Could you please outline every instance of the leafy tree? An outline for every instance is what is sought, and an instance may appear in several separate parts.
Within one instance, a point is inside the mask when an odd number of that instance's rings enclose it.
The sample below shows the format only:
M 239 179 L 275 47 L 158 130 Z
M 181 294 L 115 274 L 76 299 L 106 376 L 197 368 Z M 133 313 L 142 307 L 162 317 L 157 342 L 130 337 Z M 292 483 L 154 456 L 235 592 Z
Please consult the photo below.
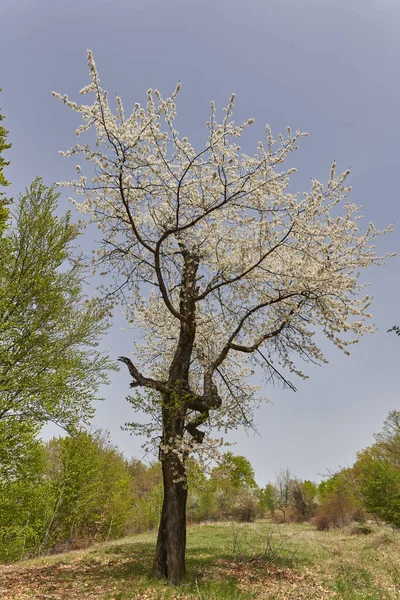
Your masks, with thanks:
M 301 484 L 306 499 L 309 503 L 313 503 L 316 499 L 318 494 L 318 487 L 316 483 L 312 481 L 308 480 L 304 480 Z
M 6 178 L 4 174 L 4 167 L 9 166 L 9 161 L 5 161 L 2 155 L 3 152 L 11 147 L 11 144 L 6 142 L 8 131 L 1 125 L 1 121 L 3 121 L 4 117 L 0 111 L 0 186 L 5 187 L 9 185 L 9 182 Z M 8 215 L 8 210 L 6 206 L 8 203 L 4 196 L 4 192 L 0 192 L 0 236 L 5 228 Z M 0 90 L 1 93 L 1 87 Z
M 36 439 L 25 430 L 21 438 L 21 446 L 23 446 L 23 452 L 19 449 L 18 460 L 12 460 L 13 470 L 1 473 L 0 484 L 0 562 L 11 562 L 23 558 L 23 556 L 38 553 L 53 502 L 53 490 L 46 475 L 46 454 L 42 443 Z M 6 463 L 11 464 L 9 459 Z
M 223 478 L 228 479 L 236 490 L 247 488 L 258 488 L 257 484 L 255 480 L 255 475 L 254 470 L 249 460 L 244 457 L 239 455 L 235 455 L 231 452 L 226 452 L 222 457 L 220 464 L 214 469 L 212 475 L 216 478 Z
M 260 490 L 260 503 L 262 508 L 266 509 L 269 513 L 274 513 L 277 507 L 277 492 L 275 487 L 272 483 L 268 483 L 265 487 Z
M 78 179 L 71 184 L 84 198 L 78 209 L 90 214 L 102 232 L 103 242 L 97 253 L 100 271 L 110 270 L 118 282 L 107 292 L 124 303 L 127 320 L 143 332 L 134 360 L 121 356 L 132 377 L 131 388 L 142 388 L 143 393 L 130 400 L 135 406 L 148 412 L 152 420 L 148 432 L 154 439 L 160 434 L 159 452 L 163 468 L 164 498 L 153 573 L 174 583 L 181 581 L 185 567 L 187 478 L 184 465 L 191 450 L 201 447 L 208 424 L 225 429 L 252 422 L 252 406 L 257 390 L 248 379 L 256 364 L 262 367 L 268 380 L 277 380 L 291 386 L 280 367 L 285 367 L 302 376 L 295 357 L 320 362 L 325 359 L 313 336 L 317 327 L 338 347 L 347 352 L 347 346 L 372 329 L 368 323 L 370 298 L 362 295 L 365 286 L 358 277 L 360 269 L 384 262 L 374 251 L 374 241 L 380 233 L 370 224 L 364 233 L 359 228 L 359 208 L 347 201 L 349 171 L 338 174 L 334 163 L 326 186 L 313 179 L 310 192 L 301 195 L 287 191 L 292 170 L 281 166 L 304 134 L 290 130 L 276 142 L 267 126 L 265 143 L 259 142 L 255 153 L 245 154 L 237 144 L 252 120 L 237 126 L 232 119 L 233 95 L 220 122 L 213 103 L 204 147 L 197 152 L 186 137 L 181 137 L 175 127 L 177 88 L 170 98 L 163 99 L 158 91 L 149 90 L 146 108 L 136 104 L 131 115 L 125 117 L 121 100 L 117 98 L 117 115 L 113 114 L 101 86 L 91 51 L 88 55 L 91 83 L 80 92 L 94 94 L 93 104 L 78 104 L 59 94 L 54 95 L 83 118 L 78 135 L 94 127 L 97 136 L 94 148 L 87 144 L 74 146 L 65 156 L 81 155 L 95 166 L 88 179 L 78 166 Z
M 111 445 L 101 432 L 90 434 L 84 431 L 80 431 L 71 436 L 51 440 L 47 445 L 50 468 L 48 477 L 53 489 L 54 502 L 52 512 L 43 543 L 43 547 L 77 547 L 86 545 L 92 541 L 121 536 L 125 527 L 131 505 L 130 491 L 131 481 L 127 463 L 115 447 Z
M 318 494 L 319 504 L 317 510 L 316 520 L 317 528 L 322 530 L 346 525 L 355 520 L 363 520 L 365 515 L 365 508 L 359 480 L 352 468 L 340 470 L 329 478 L 321 482 L 318 487 Z
M 392 410 L 388 415 L 384 422 L 382 431 L 374 436 L 376 441 L 374 448 L 377 455 L 400 469 L 400 411 L 396 410 Z
M 231 452 L 226 452 L 222 457 L 219 465 L 212 470 L 211 479 L 215 486 L 215 490 L 217 515 L 222 518 L 232 518 L 236 520 L 249 522 L 254 520 L 260 513 L 260 507 L 258 494 L 259 492 L 255 477 L 254 470 L 249 460 L 244 457 L 239 455 L 235 455 Z
M 105 382 L 105 372 L 111 365 L 95 348 L 105 328 L 106 313 L 96 300 L 89 300 L 82 294 L 83 274 L 78 264 L 68 265 L 66 261 L 71 255 L 72 246 L 79 234 L 79 228 L 71 223 L 69 214 L 59 218 L 55 213 L 58 196 L 53 189 L 46 186 L 37 178 L 15 206 L 15 226 L 6 231 L 0 243 L 0 460 L 0 470 L 6 467 L 6 455 L 10 458 L 9 463 L 16 460 L 24 445 L 22 434 L 34 435 L 46 421 L 53 421 L 68 429 L 76 426 L 80 420 L 87 420 L 93 413 L 92 401 L 95 397 L 100 383 Z
M 370 460 L 364 463 L 361 487 L 367 511 L 400 529 L 400 469 L 386 460 L 373 459 L 371 456 Z
M 400 529 L 400 412 L 395 410 L 390 412 L 384 422 L 382 431 L 375 435 L 375 443 L 358 454 L 357 460 L 352 469 L 355 477 L 357 478 L 366 509 L 372 514 Z
M 198 462 L 192 457 L 187 460 L 188 494 L 188 518 L 190 522 L 197 522 L 223 519 L 221 506 L 218 502 L 218 485 L 221 481 L 211 475 L 211 478 L 206 476 Z

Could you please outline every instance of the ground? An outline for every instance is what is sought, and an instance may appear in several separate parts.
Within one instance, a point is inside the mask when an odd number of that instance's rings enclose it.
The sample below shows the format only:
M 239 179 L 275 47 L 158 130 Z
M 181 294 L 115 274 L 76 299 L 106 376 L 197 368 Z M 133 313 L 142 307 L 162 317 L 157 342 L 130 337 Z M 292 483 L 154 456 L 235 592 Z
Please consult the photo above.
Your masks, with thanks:
M 383 527 L 374 526 L 368 536 L 355 528 L 318 533 L 312 525 L 272 524 L 264 520 L 251 524 L 222 523 L 198 525 L 188 528 L 187 579 L 179 589 L 151 580 L 148 576 L 155 545 L 155 533 L 142 534 L 95 546 L 88 549 L 0 566 L 0 599 L 5 600 L 201 600 L 254 600 L 258 599 L 283 600 L 400 600 L 400 534 Z

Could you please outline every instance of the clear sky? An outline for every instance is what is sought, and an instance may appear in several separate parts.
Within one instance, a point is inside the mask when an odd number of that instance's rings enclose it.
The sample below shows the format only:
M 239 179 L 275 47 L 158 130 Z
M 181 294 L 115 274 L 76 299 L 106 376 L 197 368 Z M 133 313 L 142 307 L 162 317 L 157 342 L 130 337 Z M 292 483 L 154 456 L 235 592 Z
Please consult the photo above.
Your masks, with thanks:
M 202 141 L 211 100 L 224 107 L 233 91 L 237 94 L 236 121 L 255 117 L 250 143 L 262 138 L 266 121 L 276 135 L 288 125 L 309 133 L 292 161 L 298 169 L 292 183 L 300 192 L 309 190 L 311 177 L 326 182 L 333 158 L 341 170 L 351 167 L 352 201 L 365 205 L 364 218 L 381 228 L 393 222 L 398 224 L 394 232 L 382 240 L 379 250 L 399 251 L 400 89 L 400 1 L 391 0 L 0 0 L 0 105 L 13 147 L 7 156 L 12 162 L 6 174 L 13 184 L 10 192 L 16 196 L 39 174 L 47 184 L 73 177 L 75 164 L 59 156 L 58 151 L 74 144 L 78 117 L 51 96 L 52 89 L 79 100 L 78 91 L 89 82 L 86 60 L 87 47 L 93 50 L 104 88 L 121 96 L 127 108 L 144 99 L 149 86 L 167 95 L 180 80 L 183 88 L 178 100 L 179 130 L 192 139 Z M 399 258 L 395 257 L 387 266 L 368 272 L 377 332 L 354 347 L 349 358 L 324 342 L 323 346 L 330 363 L 322 367 L 305 367 L 309 380 L 296 382 L 298 393 L 272 388 L 265 391 L 272 401 L 256 413 L 259 434 L 231 433 L 227 440 L 238 442 L 232 450 L 252 461 L 260 485 L 274 479 L 279 470 L 288 466 L 300 478 L 318 479 L 329 470 L 352 464 L 357 450 L 370 444 L 389 410 L 399 408 L 400 338 L 385 331 L 400 320 L 399 295 Z M 110 431 L 113 441 L 129 456 L 141 457 L 141 441 L 118 428 L 134 416 L 124 398 L 129 388 L 128 372 L 120 371 L 104 391 L 105 401 L 99 405 L 94 425 Z M 115 357 L 130 350 L 132 333 L 119 331 L 124 325 L 120 319 L 102 345 Z M 70 208 L 64 194 L 61 209 Z M 83 239 L 83 246 L 90 246 L 91 239 Z

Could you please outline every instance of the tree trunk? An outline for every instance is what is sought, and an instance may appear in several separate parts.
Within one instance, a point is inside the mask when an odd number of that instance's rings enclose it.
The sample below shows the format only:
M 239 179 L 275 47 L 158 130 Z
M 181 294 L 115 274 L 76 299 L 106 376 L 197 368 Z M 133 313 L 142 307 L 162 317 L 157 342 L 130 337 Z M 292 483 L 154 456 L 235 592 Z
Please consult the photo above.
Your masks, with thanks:
M 164 491 L 163 503 L 157 541 L 156 552 L 152 572 L 155 577 L 166 579 L 172 584 L 177 585 L 181 582 L 185 572 L 186 524 L 187 482 L 183 458 L 170 451 L 162 451 L 162 464 Z
M 174 585 L 180 584 L 185 573 L 186 523 L 187 482 L 185 466 L 187 453 L 182 446 L 185 429 L 185 421 L 187 413 L 185 394 L 189 388 L 189 372 L 196 331 L 194 290 L 196 285 L 196 275 L 199 262 L 197 258 L 190 255 L 182 243 L 180 247 L 184 262 L 184 268 L 180 293 L 180 313 L 186 317 L 180 324 L 180 333 L 177 347 L 169 371 L 168 383 L 172 392 L 164 394 L 162 411 L 163 431 L 162 442 L 160 446 L 160 458 L 162 463 L 164 495 L 155 556 L 152 573 L 156 577 L 166 579 Z

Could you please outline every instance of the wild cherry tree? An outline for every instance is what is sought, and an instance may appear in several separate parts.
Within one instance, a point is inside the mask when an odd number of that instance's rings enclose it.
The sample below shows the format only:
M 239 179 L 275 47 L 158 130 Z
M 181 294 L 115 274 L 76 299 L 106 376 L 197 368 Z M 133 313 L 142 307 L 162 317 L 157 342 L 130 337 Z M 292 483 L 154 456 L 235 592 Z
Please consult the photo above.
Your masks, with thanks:
M 176 101 L 180 86 L 165 100 L 157 90 L 147 92 L 147 105 L 136 104 L 128 117 L 118 96 L 115 115 L 110 107 L 107 94 L 102 88 L 91 51 L 88 55 L 91 83 L 80 92 L 94 94 L 93 104 L 79 104 L 58 93 L 53 94 L 83 118 L 77 136 L 93 129 L 96 136 L 95 144 L 76 144 L 65 156 L 82 155 L 94 168 L 85 175 L 77 165 L 77 180 L 62 184 L 71 186 L 84 198 L 76 206 L 102 231 L 102 243 L 95 252 L 94 264 L 115 278 L 107 293 L 120 298 L 127 319 L 140 334 L 133 358 L 121 357 L 132 377 L 131 388 L 141 388 L 144 392 L 131 400 L 136 407 L 148 412 L 154 420 L 148 432 L 162 431 L 159 452 L 163 470 L 164 498 L 153 572 L 177 584 L 184 575 L 187 485 L 185 463 L 190 451 L 202 444 L 208 425 L 226 429 L 250 422 L 257 391 L 249 378 L 257 364 L 263 368 L 267 378 L 289 384 L 282 371 L 283 367 L 302 376 L 296 360 L 326 362 L 313 336 L 318 328 L 342 351 L 372 329 L 368 323 L 370 298 L 364 294 L 365 285 L 357 278 L 360 269 L 382 264 L 385 258 L 376 255 L 372 244 L 380 232 L 370 223 L 364 232 L 359 227 L 360 209 L 347 200 L 349 171 L 338 174 L 333 163 L 327 185 L 313 179 L 310 191 L 303 194 L 289 192 L 289 175 L 296 169 L 285 169 L 283 163 L 305 133 L 288 131 L 276 141 L 267 125 L 265 141 L 259 142 L 253 155 L 243 153 L 238 142 L 254 119 L 237 126 L 232 118 L 234 99 L 233 94 L 220 121 L 213 102 L 207 128 L 207 140 L 199 151 L 175 129 Z

